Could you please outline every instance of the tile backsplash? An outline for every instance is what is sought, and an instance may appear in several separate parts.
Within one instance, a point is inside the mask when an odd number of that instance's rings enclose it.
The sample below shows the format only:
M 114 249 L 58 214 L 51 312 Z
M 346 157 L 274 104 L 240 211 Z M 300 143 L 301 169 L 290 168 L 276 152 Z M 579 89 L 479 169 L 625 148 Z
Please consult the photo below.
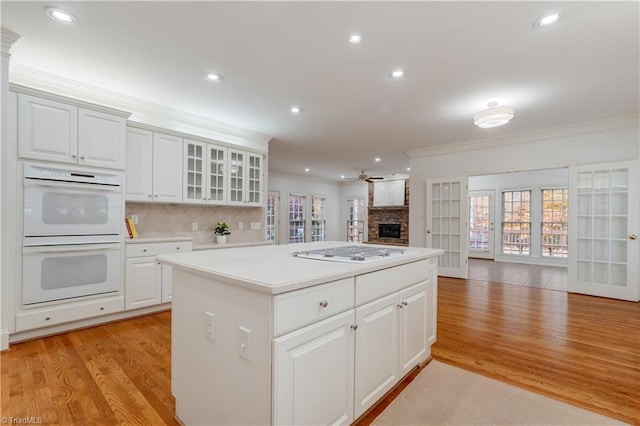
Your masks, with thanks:
M 183 236 L 192 237 L 194 245 L 215 243 L 215 235 L 213 231 L 217 222 L 224 221 L 228 223 L 231 233 L 228 237 L 228 242 L 249 242 L 265 240 L 265 225 L 264 208 L 260 207 L 195 206 L 185 205 L 134 203 L 126 203 L 125 213 L 127 218 L 137 214 L 138 220 L 136 227 L 140 238 L 149 238 L 165 236 Z M 260 224 L 260 230 L 251 230 L 251 222 Z M 198 231 L 192 231 L 192 223 L 198 223 Z M 239 229 L 242 223 L 242 230 Z

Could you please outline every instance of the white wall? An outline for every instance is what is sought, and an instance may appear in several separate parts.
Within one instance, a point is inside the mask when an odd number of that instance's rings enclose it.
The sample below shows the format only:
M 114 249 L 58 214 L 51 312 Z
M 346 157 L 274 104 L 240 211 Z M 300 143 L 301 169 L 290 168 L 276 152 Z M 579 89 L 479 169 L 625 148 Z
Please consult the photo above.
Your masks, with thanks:
M 346 241 L 346 215 L 343 223 L 343 200 L 341 184 L 337 182 L 326 181 L 320 179 L 269 174 L 268 179 L 268 189 L 279 193 L 280 200 L 279 211 L 278 240 L 280 244 L 288 244 L 289 239 L 288 230 L 288 199 L 290 192 L 307 196 L 306 216 L 307 220 L 307 226 L 306 235 L 310 242 L 310 206 L 311 196 L 320 196 L 326 198 L 326 241 Z
M 427 179 L 493 174 L 511 171 L 536 170 L 550 168 L 559 168 L 581 164 L 589 164 L 640 159 L 640 151 L 638 142 L 640 132 L 637 124 L 634 126 L 559 137 L 549 137 L 542 139 L 502 146 L 496 146 L 465 151 L 430 155 L 410 152 L 411 181 L 410 214 L 410 245 L 424 247 L 426 243 L 425 204 Z

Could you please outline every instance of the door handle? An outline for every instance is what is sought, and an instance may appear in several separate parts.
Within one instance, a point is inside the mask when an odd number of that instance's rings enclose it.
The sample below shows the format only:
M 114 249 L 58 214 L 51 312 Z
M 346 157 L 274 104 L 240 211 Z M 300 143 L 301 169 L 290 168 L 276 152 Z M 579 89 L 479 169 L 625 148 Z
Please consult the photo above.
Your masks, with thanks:
M 632 240 L 637 240 L 637 235 L 633 234 L 629 236 L 629 239 Z
M 431 230 L 429 229 L 427 229 L 426 232 L 427 234 L 431 234 Z

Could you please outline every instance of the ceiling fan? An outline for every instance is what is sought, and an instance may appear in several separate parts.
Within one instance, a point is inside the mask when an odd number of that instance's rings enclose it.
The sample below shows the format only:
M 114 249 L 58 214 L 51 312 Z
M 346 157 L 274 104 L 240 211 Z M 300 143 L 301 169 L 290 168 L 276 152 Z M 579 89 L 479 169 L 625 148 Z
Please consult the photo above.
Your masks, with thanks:
M 382 180 L 385 178 L 381 176 L 370 176 L 366 174 L 365 173 L 363 169 L 360 174 L 357 176 L 358 177 L 345 179 L 345 180 L 349 180 L 353 181 L 357 180 L 367 182 L 372 182 L 376 180 Z

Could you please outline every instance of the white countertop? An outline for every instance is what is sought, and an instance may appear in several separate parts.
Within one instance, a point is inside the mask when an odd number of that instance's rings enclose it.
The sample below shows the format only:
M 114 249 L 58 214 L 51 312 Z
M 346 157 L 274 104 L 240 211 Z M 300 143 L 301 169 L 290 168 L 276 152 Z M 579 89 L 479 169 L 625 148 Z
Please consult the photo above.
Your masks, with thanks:
M 222 244 L 214 243 L 208 243 L 202 244 L 198 243 L 194 243 L 192 247 L 193 251 L 201 250 L 222 249 L 266 245 L 273 245 L 273 241 L 251 241 L 249 242 L 230 242 Z M 193 241 L 193 237 L 177 236 L 156 236 L 152 237 L 140 237 L 132 239 L 130 238 L 125 239 L 125 244 L 163 243 L 161 242 L 174 242 Z
M 224 249 L 243 247 L 259 246 L 268 245 L 273 245 L 273 241 L 254 241 L 252 242 L 229 242 L 221 244 L 216 243 L 204 244 L 193 244 L 193 250 L 196 251 L 201 250 Z
M 441 255 L 444 251 L 437 249 L 407 247 L 407 254 L 364 264 L 350 263 L 342 263 L 293 257 L 292 253 L 298 251 L 353 245 L 358 244 L 334 241 L 296 244 L 230 248 L 225 250 L 206 250 L 157 256 L 159 261 L 174 267 L 269 294 L 277 294 L 379 270 Z M 393 245 L 388 248 L 398 248 Z
M 136 244 L 147 243 L 168 242 L 191 241 L 194 239 L 191 237 L 167 236 L 160 236 L 156 237 L 141 237 L 130 239 L 132 238 L 126 238 L 125 241 L 126 244 Z

